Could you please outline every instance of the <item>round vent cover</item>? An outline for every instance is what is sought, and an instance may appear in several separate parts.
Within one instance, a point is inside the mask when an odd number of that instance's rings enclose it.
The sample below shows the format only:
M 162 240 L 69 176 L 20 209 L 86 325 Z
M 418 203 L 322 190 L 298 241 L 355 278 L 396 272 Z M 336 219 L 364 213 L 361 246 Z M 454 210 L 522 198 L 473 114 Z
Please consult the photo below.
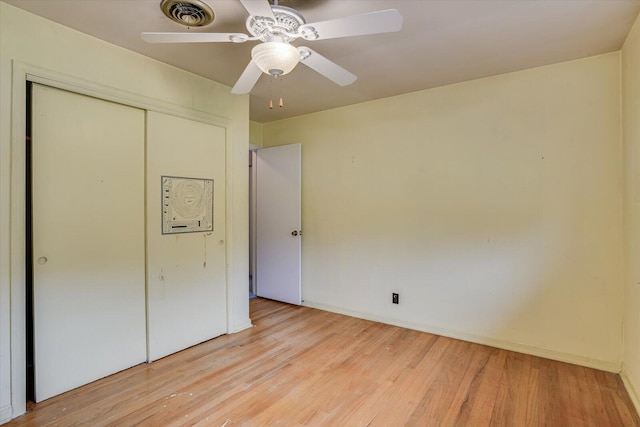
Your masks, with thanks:
M 164 14 L 173 21 L 188 27 L 198 27 L 207 25 L 213 22 L 215 16 L 213 10 L 205 2 L 198 0 L 189 0 L 185 1 L 171 0 L 162 0 L 160 6 Z

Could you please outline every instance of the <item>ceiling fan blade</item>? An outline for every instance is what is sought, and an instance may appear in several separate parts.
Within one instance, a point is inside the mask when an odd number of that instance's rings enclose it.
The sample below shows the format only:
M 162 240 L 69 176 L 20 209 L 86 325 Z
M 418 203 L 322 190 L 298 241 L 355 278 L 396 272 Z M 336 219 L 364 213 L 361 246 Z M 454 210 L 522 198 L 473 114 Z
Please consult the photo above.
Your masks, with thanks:
M 301 55 L 301 62 L 310 68 L 341 86 L 346 86 L 355 82 L 358 77 L 330 60 L 307 47 L 297 47 Z
M 194 43 L 217 42 L 233 42 L 238 43 L 245 42 L 251 38 L 245 34 L 239 33 L 195 33 L 185 32 L 181 33 L 175 32 L 141 32 L 141 38 L 145 41 L 151 43 Z
M 234 86 L 231 91 L 231 93 L 236 94 L 244 94 L 248 93 L 252 90 L 259 78 L 262 73 L 260 69 L 253 60 L 251 60 Z
M 272 19 L 275 23 L 276 19 L 275 16 L 268 1 L 269 0 L 240 0 L 242 4 L 251 16 L 259 16 L 266 17 Z
M 320 40 L 344 37 L 365 35 L 398 31 L 402 28 L 403 18 L 401 14 L 395 9 L 384 10 L 345 17 L 341 18 L 302 25 L 300 31 L 305 39 L 310 40 Z

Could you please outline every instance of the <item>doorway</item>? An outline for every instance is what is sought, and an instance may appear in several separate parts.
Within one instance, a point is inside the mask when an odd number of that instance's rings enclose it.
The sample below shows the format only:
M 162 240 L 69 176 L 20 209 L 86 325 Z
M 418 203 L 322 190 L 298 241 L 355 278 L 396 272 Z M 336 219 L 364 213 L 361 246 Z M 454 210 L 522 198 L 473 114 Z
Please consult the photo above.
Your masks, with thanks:
M 33 321 L 33 246 L 32 213 L 31 154 L 32 148 L 31 141 L 32 129 L 31 131 L 32 118 L 31 101 L 32 83 L 27 81 L 26 90 L 26 107 L 25 152 L 26 165 L 25 184 L 25 254 L 26 265 L 25 278 L 25 303 L 26 349 L 26 395 L 27 401 L 35 402 L 34 358 Z
M 249 159 L 249 299 L 255 298 L 257 293 L 256 290 L 256 195 L 257 177 L 255 164 L 256 164 L 258 146 L 250 146 L 248 161 Z
M 3 259 L 3 267 L 11 266 L 10 270 L 4 269 L 6 280 L 2 290 L 3 298 L 3 318 L 6 322 L 2 337 L 2 344 L 7 356 L 2 358 L 3 390 L 8 392 L 2 395 L 9 399 L 0 409 L 0 416 L 3 420 L 23 414 L 27 407 L 27 342 L 33 342 L 28 338 L 27 325 L 33 317 L 26 315 L 32 304 L 27 304 L 27 283 L 34 284 L 27 281 L 27 275 L 32 274 L 27 262 L 31 257 L 27 244 L 28 223 L 34 224 L 26 214 L 28 189 L 27 182 L 27 148 L 25 144 L 27 127 L 28 95 L 27 84 L 41 85 L 149 111 L 161 110 L 165 113 L 220 127 L 224 136 L 233 122 L 227 117 L 191 109 L 178 103 L 160 103 L 156 100 L 134 92 L 128 93 L 109 87 L 17 61 L 13 63 L 13 91 L 10 126 L 12 137 L 9 142 L 10 154 L 3 158 L 10 167 L 5 170 L 10 178 L 11 191 L 6 193 L 8 202 L 6 211 L 11 213 L 7 226 L 7 235 L 12 239 L 3 239 L 9 256 Z M 225 308 L 240 300 L 238 292 L 232 292 L 222 299 L 225 324 L 222 330 L 231 333 L 251 327 L 250 319 L 241 310 L 236 313 Z M 232 232 L 227 234 L 230 244 L 221 238 L 210 239 L 228 255 L 235 242 L 236 234 Z M 222 198 L 219 206 L 225 207 L 226 194 L 235 186 L 218 178 L 221 187 L 216 189 L 216 194 Z M 240 168 L 237 156 L 222 156 L 228 164 Z M 228 153 L 232 147 L 232 139 L 223 137 L 223 144 Z M 215 227 L 223 234 L 234 228 Z M 188 142 L 189 138 L 181 134 L 180 141 Z M 35 114 L 31 114 L 32 123 L 39 117 Z M 201 256 L 196 259 L 201 266 L 204 260 Z M 226 290 L 229 285 L 226 281 L 221 286 Z M 60 172 L 65 170 L 64 164 L 59 167 Z M 30 188 L 37 189 L 35 182 Z M 31 135 L 35 147 L 35 136 Z M 227 224 L 235 222 L 230 218 Z M 209 261 L 206 266 L 212 267 Z M 196 177 L 203 176 L 199 172 Z
M 256 296 L 298 305 L 302 304 L 301 291 L 301 241 L 302 237 L 301 220 L 301 144 L 286 145 L 259 149 L 250 153 L 250 236 L 252 284 Z

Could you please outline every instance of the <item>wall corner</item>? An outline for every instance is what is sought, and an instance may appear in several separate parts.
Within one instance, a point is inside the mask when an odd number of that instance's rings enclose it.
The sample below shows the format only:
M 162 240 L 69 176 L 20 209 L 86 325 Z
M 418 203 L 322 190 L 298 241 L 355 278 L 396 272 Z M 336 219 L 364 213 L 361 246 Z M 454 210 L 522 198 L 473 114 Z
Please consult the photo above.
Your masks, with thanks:
M 637 412 L 640 414 L 640 396 L 630 380 L 627 374 L 626 367 L 623 362 L 620 376 L 625 388 Z

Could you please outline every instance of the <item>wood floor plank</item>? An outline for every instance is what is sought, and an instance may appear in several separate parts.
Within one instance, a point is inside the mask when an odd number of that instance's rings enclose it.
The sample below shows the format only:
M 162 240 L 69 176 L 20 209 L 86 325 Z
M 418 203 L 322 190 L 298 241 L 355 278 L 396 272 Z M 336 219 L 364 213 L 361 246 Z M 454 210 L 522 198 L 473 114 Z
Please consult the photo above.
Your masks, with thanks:
M 202 426 L 448 426 L 619 426 L 640 427 L 640 420 L 618 376 L 605 372 L 327 312 L 254 298 L 250 304 L 253 327 L 237 334 L 220 337 L 149 364 L 140 365 L 32 406 L 29 413 L 11 422 L 6 426 Z
M 503 370 L 490 425 L 495 426 L 504 426 L 509 425 L 518 426 L 522 426 L 526 425 L 527 405 L 529 398 L 530 357 L 519 353 L 509 352 Z
M 461 413 L 455 425 L 471 425 L 486 426 L 490 423 L 496 403 L 496 398 L 498 391 L 508 352 L 503 351 L 496 349 L 492 349 L 492 353 L 485 367 L 480 371 L 478 376 L 472 382 L 470 390 L 468 391 L 469 401 L 469 414 Z
M 477 389 L 477 384 L 474 388 L 474 380 L 479 377 L 487 364 L 491 355 L 491 349 L 483 346 L 477 346 L 475 351 L 471 351 L 471 360 L 465 370 L 464 375 L 460 383 L 456 389 L 450 405 L 440 424 L 445 425 L 466 425 L 469 415 L 470 403 Z

